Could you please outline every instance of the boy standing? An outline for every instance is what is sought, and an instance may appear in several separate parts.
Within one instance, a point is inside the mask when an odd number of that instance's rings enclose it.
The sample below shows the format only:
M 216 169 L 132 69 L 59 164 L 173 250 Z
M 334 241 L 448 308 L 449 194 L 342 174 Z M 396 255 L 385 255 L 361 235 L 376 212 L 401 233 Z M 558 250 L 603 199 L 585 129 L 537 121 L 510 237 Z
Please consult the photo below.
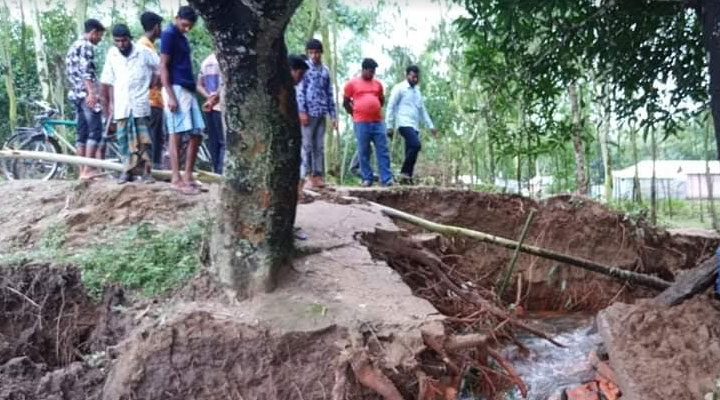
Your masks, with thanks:
M 70 90 L 68 96 L 70 102 L 74 104 L 77 125 L 76 132 L 76 155 L 83 157 L 103 159 L 102 140 L 102 111 L 99 99 L 100 96 L 97 83 L 97 69 L 94 56 L 94 48 L 100 41 L 105 31 L 104 27 L 97 19 L 88 19 L 84 24 L 84 32 L 83 37 L 74 42 L 66 56 L 66 66 L 67 76 L 70 83 Z M 79 179 L 86 180 L 94 178 L 91 167 L 80 167 Z
M 308 187 L 313 188 L 321 188 L 325 186 L 324 177 L 324 152 L 325 114 L 329 115 L 333 121 L 333 128 L 337 129 L 338 123 L 334 100 L 332 85 L 328 68 L 322 64 L 323 45 L 318 39 L 311 39 L 306 45 L 306 52 L 310 62 L 309 67 L 302 80 L 302 84 L 296 94 L 302 134 L 301 161 L 301 178 L 308 175 Z
M 171 184 L 174 189 L 184 194 L 199 194 L 200 184 L 193 179 L 193 171 L 199 146 L 202 140 L 202 131 L 205 127 L 200 108 L 195 95 L 196 86 L 195 77 L 192 70 L 191 51 L 189 41 L 186 35 L 193 27 L 199 17 L 193 8 L 188 6 L 180 7 L 173 23 L 161 33 L 161 47 L 160 72 L 163 88 L 162 92 L 165 112 L 165 120 L 169 138 L 169 153 L 172 173 Z M 184 176 L 180 174 L 179 153 L 182 142 L 181 135 L 190 135 L 190 141 L 187 149 Z
M 152 142 L 152 154 L 153 168 L 158 169 L 162 169 L 162 160 L 165 141 L 163 101 L 161 91 L 161 84 L 158 79 L 157 85 L 152 87 L 149 92 L 149 98 L 151 110 L 148 125 Z M 141 14 L 141 23 L 145 32 L 137 42 L 138 45 L 143 46 L 154 53 L 158 53 L 154 43 L 159 38 L 162 31 L 161 25 L 164 18 L 155 13 L 148 11 Z

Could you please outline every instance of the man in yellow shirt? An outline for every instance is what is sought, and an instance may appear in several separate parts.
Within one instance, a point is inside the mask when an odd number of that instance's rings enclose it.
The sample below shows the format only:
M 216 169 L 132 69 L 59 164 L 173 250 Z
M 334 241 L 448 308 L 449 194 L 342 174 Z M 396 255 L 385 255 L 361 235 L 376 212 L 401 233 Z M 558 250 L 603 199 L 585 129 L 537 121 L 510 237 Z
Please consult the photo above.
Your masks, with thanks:
M 151 109 L 151 114 L 148 120 L 149 131 L 152 142 L 152 155 L 153 169 L 164 169 L 162 160 L 163 158 L 165 138 L 163 117 L 164 119 L 163 102 L 161 91 L 161 84 L 158 80 L 150 90 L 149 97 Z M 145 34 L 137 41 L 138 45 L 146 47 L 157 54 L 157 50 L 154 43 L 161 36 L 163 18 L 157 14 L 149 11 L 143 13 L 140 18 Z

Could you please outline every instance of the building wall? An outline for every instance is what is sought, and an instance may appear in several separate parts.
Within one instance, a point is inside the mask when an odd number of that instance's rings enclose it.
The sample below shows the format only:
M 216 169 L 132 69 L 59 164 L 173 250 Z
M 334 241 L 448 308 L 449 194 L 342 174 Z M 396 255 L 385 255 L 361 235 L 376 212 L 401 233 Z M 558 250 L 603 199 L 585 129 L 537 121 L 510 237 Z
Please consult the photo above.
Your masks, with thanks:
M 709 198 L 709 192 L 707 182 L 706 174 L 689 174 L 687 177 L 688 187 L 686 199 L 702 199 Z M 713 190 L 713 197 L 716 198 L 720 197 L 720 174 L 711 174 Z
M 672 198 L 673 199 L 682 199 L 686 198 L 687 188 L 687 183 L 685 180 L 671 179 L 657 179 L 657 198 L 662 199 Z M 614 178 L 614 186 L 613 190 L 615 199 L 620 200 L 628 200 L 632 198 L 633 182 L 633 178 Z M 640 183 L 641 195 L 643 200 L 649 200 L 651 195 L 652 183 L 652 179 L 640 179 Z M 720 184 L 720 179 L 717 183 Z

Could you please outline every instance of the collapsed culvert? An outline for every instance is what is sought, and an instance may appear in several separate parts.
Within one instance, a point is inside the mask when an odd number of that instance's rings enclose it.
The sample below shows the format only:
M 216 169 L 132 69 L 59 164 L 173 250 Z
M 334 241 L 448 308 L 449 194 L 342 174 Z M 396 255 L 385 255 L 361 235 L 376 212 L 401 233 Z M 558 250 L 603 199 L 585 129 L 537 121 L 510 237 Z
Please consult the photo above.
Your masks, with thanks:
M 671 283 L 679 271 L 693 268 L 712 253 L 719 243 L 715 239 L 672 235 L 641 221 L 631 219 L 589 199 L 560 196 L 539 202 L 519 196 L 454 190 L 424 188 L 398 191 L 350 191 L 352 195 L 438 223 L 475 230 L 500 237 L 515 240 L 519 238 L 530 213 L 534 213 L 524 243 L 533 246 Z M 560 262 L 520 252 L 515 264 L 515 272 L 502 293 L 503 303 L 519 306 L 521 310 L 536 312 L 553 311 L 594 313 L 616 301 L 631 302 L 638 298 L 653 297 L 657 291 Z M 423 228 L 396 219 L 397 224 L 412 234 L 418 234 L 415 239 L 422 241 L 426 248 L 445 261 L 457 275 L 471 285 L 497 292 L 510 266 L 514 251 L 497 245 L 457 236 L 428 235 Z M 391 252 L 383 257 L 392 267 L 398 266 Z

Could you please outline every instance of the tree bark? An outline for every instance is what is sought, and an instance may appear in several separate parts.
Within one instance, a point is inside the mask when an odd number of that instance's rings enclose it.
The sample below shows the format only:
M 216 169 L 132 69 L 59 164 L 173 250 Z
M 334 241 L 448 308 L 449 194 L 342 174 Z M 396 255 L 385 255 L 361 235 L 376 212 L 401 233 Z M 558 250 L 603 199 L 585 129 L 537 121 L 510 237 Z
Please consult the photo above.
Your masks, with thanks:
M 613 194 L 612 160 L 608 144 L 611 128 L 611 101 L 609 97 L 608 88 L 609 85 L 606 82 L 603 86 L 604 101 L 605 101 L 603 113 L 603 124 L 598 131 L 598 137 L 600 145 L 603 162 L 604 172 L 604 189 L 606 202 L 611 202 Z
M 573 148 L 575 157 L 576 171 L 576 183 L 577 187 L 576 191 L 581 194 L 588 194 L 589 190 L 587 178 L 584 145 L 582 139 L 582 118 L 579 97 L 577 91 L 577 85 L 574 81 L 568 88 L 568 90 L 571 106 L 572 127 L 573 137 Z
M 218 219 L 213 234 L 211 254 L 213 269 L 221 283 L 238 297 L 248 297 L 255 293 L 273 290 L 280 268 L 287 263 L 293 250 L 293 225 L 295 217 L 300 156 L 300 132 L 294 91 L 287 63 L 287 51 L 284 41 L 285 29 L 300 0 L 271 0 L 257 1 L 235 0 L 190 0 L 191 4 L 199 11 L 213 37 L 225 87 L 224 93 L 228 151 L 225 181 L 221 189 Z
M 700 13 L 705 47 L 709 55 L 710 88 L 711 106 L 713 120 L 717 147 L 716 152 L 717 158 L 720 159 L 720 35 L 720 1 L 716 0 L 700 0 L 701 11 Z
M 645 129 L 650 129 L 651 145 L 652 167 L 651 187 L 650 200 L 650 215 L 651 221 L 653 225 L 657 225 L 657 185 L 656 172 L 657 150 L 657 146 L 655 130 L 653 126 L 649 126 Z
M 47 59 L 47 53 L 45 50 L 43 37 L 40 22 L 40 12 L 37 4 L 37 0 L 33 0 L 33 9 L 35 16 L 33 23 L 31 24 L 34 34 L 33 36 L 36 56 L 36 60 L 38 79 L 41 87 L 42 99 L 49 103 L 53 103 L 53 89 Z
M 639 177 L 639 169 L 638 165 L 639 161 L 638 153 L 637 138 L 637 131 L 633 125 L 631 128 L 631 136 L 632 144 L 634 169 L 633 184 L 632 198 L 635 203 L 640 204 L 642 201 L 642 194 L 640 182 Z
M 75 7 L 75 16 L 77 35 L 79 36 L 84 33 L 84 23 L 87 17 L 87 12 L 88 0 L 76 0 Z
M 0 52 L 2 60 L 2 65 L 5 72 L 5 83 L 8 99 L 8 112 L 9 124 L 11 132 L 14 131 L 17 124 L 17 99 L 15 91 L 15 86 L 11 55 L 10 42 L 10 37 L 11 33 L 9 29 L 1 32 L 0 43 Z M 10 27 L 10 13 L 7 5 L 7 1 L 4 1 L 2 7 L 1 13 L 2 17 L 1 19 L 6 26 Z
M 710 158 L 709 139 L 711 127 L 709 122 L 704 130 L 704 155 L 706 167 L 706 172 L 705 176 L 706 180 L 708 195 L 708 203 L 711 219 L 712 228 L 717 231 L 718 229 L 718 224 L 717 215 L 714 202 L 714 193 L 713 182 L 714 178 L 711 174 L 710 163 Z

